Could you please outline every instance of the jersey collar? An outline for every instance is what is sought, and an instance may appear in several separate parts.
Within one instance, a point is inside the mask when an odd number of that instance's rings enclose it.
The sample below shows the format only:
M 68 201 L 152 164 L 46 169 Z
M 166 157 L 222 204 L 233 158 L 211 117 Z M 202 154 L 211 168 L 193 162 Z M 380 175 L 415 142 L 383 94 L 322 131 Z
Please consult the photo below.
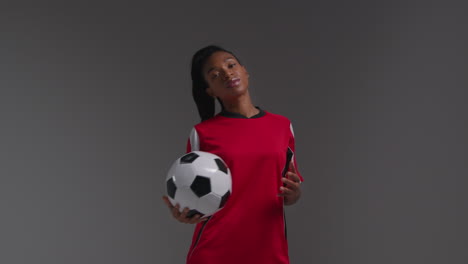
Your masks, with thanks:
M 266 114 L 264 110 L 263 110 L 259 107 L 256 106 L 256 107 L 260 112 L 257 114 L 249 118 L 241 114 L 237 113 L 229 112 L 224 109 L 218 114 L 225 117 L 234 118 L 238 118 L 247 119 L 258 118 L 262 117 Z

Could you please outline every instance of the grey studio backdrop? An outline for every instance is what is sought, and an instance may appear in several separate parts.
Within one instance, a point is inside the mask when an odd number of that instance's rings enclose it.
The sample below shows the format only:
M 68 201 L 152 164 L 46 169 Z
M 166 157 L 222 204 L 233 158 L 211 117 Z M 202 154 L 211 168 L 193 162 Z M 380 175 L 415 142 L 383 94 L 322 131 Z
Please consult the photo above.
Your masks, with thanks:
M 296 132 L 298 165 L 305 179 L 302 198 L 298 204 L 286 208 L 291 262 L 297 264 L 468 263 L 467 166 L 467 31 L 466 4 L 447 1 L 401 2 L 324 1 L 303 3 L 282 2 L 254 3 L 229 2 L 118 4 L 111 1 L 54 5 L 1 3 L 0 21 L 0 264 L 184 263 L 194 226 L 174 222 L 162 201 L 165 173 L 174 159 L 184 153 L 188 134 L 198 119 L 190 91 L 189 65 L 191 56 L 199 48 L 214 42 L 234 51 L 249 69 L 254 103 L 269 111 L 287 116 L 292 120 Z

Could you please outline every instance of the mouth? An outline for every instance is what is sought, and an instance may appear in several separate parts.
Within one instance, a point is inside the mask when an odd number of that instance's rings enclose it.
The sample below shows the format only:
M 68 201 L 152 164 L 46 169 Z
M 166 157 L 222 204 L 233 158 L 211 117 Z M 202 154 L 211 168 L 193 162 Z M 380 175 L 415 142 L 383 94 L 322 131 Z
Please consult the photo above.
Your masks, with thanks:
M 232 88 L 236 87 L 240 85 L 240 78 L 234 78 L 226 82 L 226 84 L 228 88 Z

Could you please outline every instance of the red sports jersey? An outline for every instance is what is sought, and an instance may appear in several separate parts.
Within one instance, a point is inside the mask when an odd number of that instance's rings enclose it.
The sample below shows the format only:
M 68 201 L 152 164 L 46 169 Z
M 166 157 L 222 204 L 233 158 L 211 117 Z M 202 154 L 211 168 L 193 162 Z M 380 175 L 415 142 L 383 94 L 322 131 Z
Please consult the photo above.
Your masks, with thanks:
M 187 257 L 187 264 L 284 264 L 289 263 L 286 227 L 284 216 L 283 197 L 278 196 L 282 183 L 281 178 L 288 169 L 288 160 L 294 160 L 295 143 L 293 131 L 290 121 L 285 117 L 267 112 L 260 109 L 260 113 L 250 118 L 237 114 L 223 111 L 214 117 L 198 124 L 192 130 L 187 147 L 187 152 L 198 150 L 212 153 L 221 157 L 231 170 L 232 180 L 232 193 L 224 208 L 213 215 L 206 221 L 196 225 L 191 245 Z

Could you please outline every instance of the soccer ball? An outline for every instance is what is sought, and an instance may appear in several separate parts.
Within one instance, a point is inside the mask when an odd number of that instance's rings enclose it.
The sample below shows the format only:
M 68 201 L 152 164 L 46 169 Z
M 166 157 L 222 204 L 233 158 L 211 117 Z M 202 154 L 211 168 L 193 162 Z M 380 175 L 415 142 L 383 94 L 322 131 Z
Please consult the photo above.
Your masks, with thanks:
M 232 192 L 232 183 L 230 171 L 224 161 L 218 156 L 211 153 L 200 151 L 193 151 L 177 159 L 173 164 L 169 170 L 166 179 L 167 194 L 172 205 L 179 204 L 182 211 L 187 206 L 190 210 L 187 217 L 191 217 L 197 214 L 208 216 L 213 214 L 222 208 L 225 204 Z

